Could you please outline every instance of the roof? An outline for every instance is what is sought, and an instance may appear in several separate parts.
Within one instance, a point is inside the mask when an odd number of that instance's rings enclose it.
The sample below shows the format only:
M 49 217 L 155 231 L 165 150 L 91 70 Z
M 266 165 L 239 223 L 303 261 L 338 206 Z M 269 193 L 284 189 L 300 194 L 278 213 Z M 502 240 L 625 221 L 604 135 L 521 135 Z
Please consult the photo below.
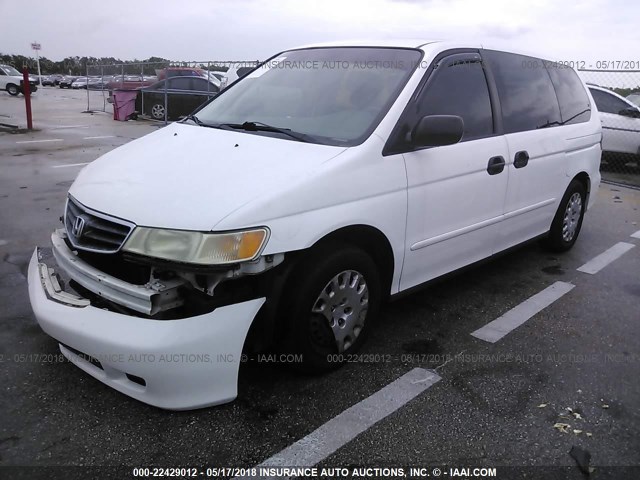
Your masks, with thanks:
M 333 47 L 385 47 L 408 48 L 417 48 L 427 51 L 439 51 L 457 48 L 471 48 L 495 50 L 539 58 L 547 59 L 549 55 L 544 55 L 518 48 L 515 49 L 507 44 L 495 44 L 476 41 L 456 41 L 432 39 L 400 38 L 394 39 L 364 39 L 346 40 L 318 43 L 303 45 L 285 50 L 294 50 L 306 48 Z

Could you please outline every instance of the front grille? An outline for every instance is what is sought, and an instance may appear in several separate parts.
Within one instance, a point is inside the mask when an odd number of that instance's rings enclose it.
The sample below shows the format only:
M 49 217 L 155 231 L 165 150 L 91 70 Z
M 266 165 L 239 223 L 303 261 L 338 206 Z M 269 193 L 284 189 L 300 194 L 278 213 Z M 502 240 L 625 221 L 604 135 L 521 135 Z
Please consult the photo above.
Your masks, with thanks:
M 104 253 L 113 253 L 118 251 L 124 243 L 131 231 L 134 225 L 122 220 L 113 218 L 88 209 L 69 196 L 65 214 L 65 230 L 72 245 L 76 248 L 89 251 Z

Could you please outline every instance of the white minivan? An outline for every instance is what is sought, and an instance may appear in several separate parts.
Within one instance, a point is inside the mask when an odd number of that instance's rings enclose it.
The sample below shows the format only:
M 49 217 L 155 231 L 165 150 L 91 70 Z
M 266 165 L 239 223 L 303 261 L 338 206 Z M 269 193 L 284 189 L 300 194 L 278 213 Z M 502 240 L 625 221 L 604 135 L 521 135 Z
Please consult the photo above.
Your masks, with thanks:
M 232 401 L 237 393 L 237 378 L 243 350 L 294 353 L 300 369 L 326 371 L 362 345 L 381 305 L 389 297 L 537 237 L 557 252 L 572 248 L 600 181 L 601 124 L 587 89 L 572 69 L 528 56 L 464 44 L 401 41 L 309 46 L 285 51 L 269 59 L 189 117 L 111 151 L 84 168 L 70 188 L 61 228 L 51 234 L 52 248 L 36 248 L 29 267 L 29 297 L 39 324 L 71 362 L 106 384 L 141 401 L 166 409 L 189 409 Z

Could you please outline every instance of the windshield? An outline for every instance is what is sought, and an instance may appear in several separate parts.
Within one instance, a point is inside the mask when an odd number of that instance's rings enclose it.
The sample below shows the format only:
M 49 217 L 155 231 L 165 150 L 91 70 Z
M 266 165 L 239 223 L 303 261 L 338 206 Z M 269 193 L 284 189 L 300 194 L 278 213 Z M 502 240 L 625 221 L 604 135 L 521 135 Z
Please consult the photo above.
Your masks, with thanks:
M 19 71 L 14 68 L 10 66 L 3 66 L 1 67 L 0 67 L 7 75 L 12 76 L 20 76 L 22 75 Z
M 402 89 L 421 58 L 421 51 L 396 48 L 341 48 L 318 48 L 285 52 L 264 64 L 230 88 L 197 113 L 199 121 L 212 126 L 228 124 L 259 123 L 303 134 L 312 142 L 325 144 L 349 146 L 359 144 L 367 138 L 380 121 Z M 260 130 L 250 133 L 273 135 Z

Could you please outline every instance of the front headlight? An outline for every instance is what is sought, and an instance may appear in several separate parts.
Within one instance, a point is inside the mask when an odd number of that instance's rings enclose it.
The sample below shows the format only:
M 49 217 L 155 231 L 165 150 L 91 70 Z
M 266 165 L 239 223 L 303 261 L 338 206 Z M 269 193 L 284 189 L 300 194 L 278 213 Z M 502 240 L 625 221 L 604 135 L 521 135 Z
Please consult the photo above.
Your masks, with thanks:
M 260 254 L 267 240 L 268 232 L 266 228 L 260 228 L 244 231 L 224 233 L 206 233 L 194 231 L 168 230 L 143 227 L 136 227 L 123 247 L 124 251 L 167 260 L 204 265 L 217 265 L 234 263 L 253 260 Z

